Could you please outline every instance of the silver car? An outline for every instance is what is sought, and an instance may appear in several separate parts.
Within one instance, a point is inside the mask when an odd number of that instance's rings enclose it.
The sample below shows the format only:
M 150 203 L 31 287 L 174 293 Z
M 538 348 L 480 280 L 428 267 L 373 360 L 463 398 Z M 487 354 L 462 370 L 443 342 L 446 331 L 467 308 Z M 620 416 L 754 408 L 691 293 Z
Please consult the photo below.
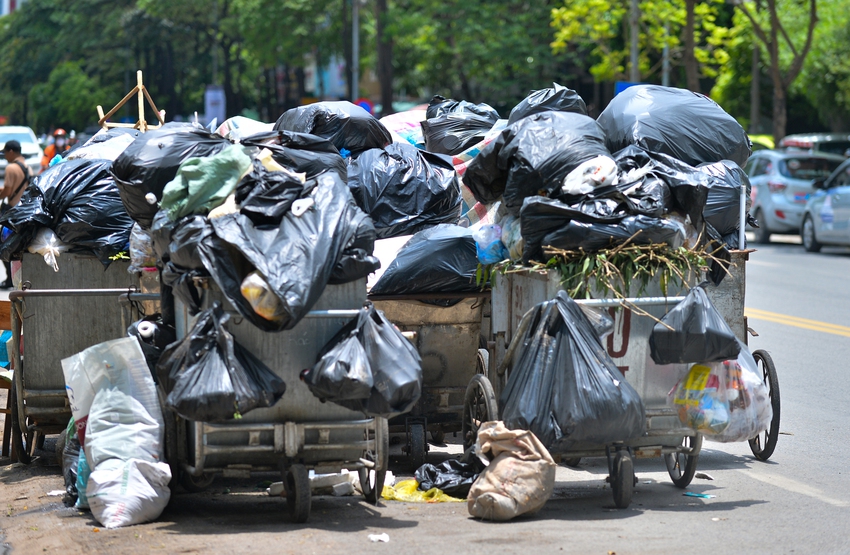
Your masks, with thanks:
M 24 126 L 0 126 L 0 150 L 4 147 L 6 142 L 12 140 L 17 140 L 21 145 L 21 152 L 25 160 L 26 165 L 32 170 L 33 175 L 37 175 L 40 172 L 43 152 L 32 129 Z M 0 155 L 0 179 L 4 179 L 7 164 L 6 160 Z
M 771 150 L 762 150 L 754 152 L 744 168 L 752 185 L 752 206 L 750 212 L 759 223 L 759 228 L 753 230 L 755 234 L 755 243 L 769 243 L 771 233 L 784 234 L 798 234 L 801 228 L 805 207 L 814 190 L 812 184 L 814 180 L 827 178 L 846 158 L 837 155 Z
M 801 234 L 805 250 L 818 253 L 823 245 L 850 245 L 850 160 L 846 160 L 827 178 L 814 181 L 816 191 L 806 206 Z

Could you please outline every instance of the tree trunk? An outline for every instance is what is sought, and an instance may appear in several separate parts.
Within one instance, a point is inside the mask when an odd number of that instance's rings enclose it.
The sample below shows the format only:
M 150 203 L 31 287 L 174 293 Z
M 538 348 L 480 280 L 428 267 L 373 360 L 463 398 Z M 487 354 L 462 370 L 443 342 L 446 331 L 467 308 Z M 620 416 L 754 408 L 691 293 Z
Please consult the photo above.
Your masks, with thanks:
M 685 0 L 686 10 L 686 23 L 683 31 L 685 48 L 684 50 L 683 61 L 686 74 L 687 86 L 689 90 L 700 93 L 699 72 L 698 64 L 695 55 L 695 7 L 698 0 Z
M 758 44 L 754 44 L 753 49 L 751 73 L 750 108 L 750 121 L 749 132 L 755 134 L 762 133 L 760 117 L 761 116 L 760 73 L 760 49 Z
M 297 67 L 295 70 L 295 74 L 297 85 L 297 97 L 295 100 L 296 105 L 300 104 L 302 99 L 306 96 L 306 78 L 303 67 Z
M 787 103 L 786 92 L 784 88 L 775 86 L 773 93 L 773 132 L 774 140 L 776 144 L 786 135 L 787 117 Z
M 378 78 L 380 87 L 382 110 L 381 116 L 388 115 L 394 113 L 393 106 L 393 69 L 392 62 L 393 42 L 391 37 L 386 34 L 386 20 L 388 8 L 388 4 L 387 0 L 376 0 L 375 10 L 376 20 L 377 55 L 378 60 L 377 67 Z

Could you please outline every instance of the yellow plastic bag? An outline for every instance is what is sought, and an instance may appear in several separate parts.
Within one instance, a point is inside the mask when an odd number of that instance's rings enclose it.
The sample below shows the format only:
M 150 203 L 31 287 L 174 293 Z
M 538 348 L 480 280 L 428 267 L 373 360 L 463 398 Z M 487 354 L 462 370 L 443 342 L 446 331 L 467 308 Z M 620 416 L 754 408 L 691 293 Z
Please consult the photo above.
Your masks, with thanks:
M 452 497 L 446 494 L 438 488 L 432 488 L 426 491 L 421 491 L 418 489 L 419 483 L 414 479 L 398 482 L 394 487 L 384 486 L 382 493 L 382 497 L 386 500 L 392 500 L 405 502 L 422 503 L 463 502 L 466 500 Z

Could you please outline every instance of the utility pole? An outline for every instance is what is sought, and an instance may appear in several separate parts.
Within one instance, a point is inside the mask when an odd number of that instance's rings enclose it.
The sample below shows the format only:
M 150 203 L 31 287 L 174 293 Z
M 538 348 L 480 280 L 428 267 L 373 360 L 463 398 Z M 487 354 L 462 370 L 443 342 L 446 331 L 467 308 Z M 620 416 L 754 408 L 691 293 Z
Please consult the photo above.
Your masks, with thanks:
M 351 73 L 352 85 L 351 84 L 352 95 L 351 102 L 355 102 L 359 96 L 359 10 L 361 0 L 352 0 L 352 69 Z
M 639 18 L 639 7 L 638 0 L 631 0 L 630 17 L 630 82 L 635 83 L 640 81 L 638 46 Z
M 669 87 L 670 67 L 669 45 L 667 41 L 669 37 L 669 23 L 665 23 L 665 42 L 662 54 L 662 86 Z

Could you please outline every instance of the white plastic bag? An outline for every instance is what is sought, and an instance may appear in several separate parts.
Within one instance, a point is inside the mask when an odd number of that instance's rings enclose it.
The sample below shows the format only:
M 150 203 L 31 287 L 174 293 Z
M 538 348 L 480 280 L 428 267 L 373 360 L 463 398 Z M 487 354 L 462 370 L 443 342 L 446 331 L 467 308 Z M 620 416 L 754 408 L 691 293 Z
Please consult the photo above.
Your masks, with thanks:
M 668 393 L 668 403 L 677 410 L 681 422 L 701 432 L 707 440 L 719 442 L 739 442 L 751 439 L 769 427 L 773 416 L 769 393 L 760 375 L 755 361 L 746 346 L 741 343 L 741 350 L 736 360 L 693 365 L 686 376 Z
M 143 522 L 157 518 L 169 501 L 171 473 L 169 466 L 163 462 L 163 418 L 155 387 L 143 353 L 136 337 L 128 337 L 98 344 L 62 361 L 68 395 L 82 448 L 81 460 L 87 460 L 91 470 L 84 492 L 93 514 L 105 527 L 110 528 Z
M 124 461 L 117 459 L 110 459 L 98 465 L 90 474 L 87 489 L 88 503 L 93 515 L 107 529 L 141 523 L 156 519 L 163 511 L 170 499 L 170 491 L 168 485 L 171 479 L 169 464 L 135 459 Z
M 619 171 L 616 162 L 611 158 L 607 156 L 598 156 L 579 165 L 565 177 L 562 187 L 562 193 L 571 195 L 588 194 L 598 187 L 617 183 Z
M 153 395 L 153 402 L 158 403 L 152 378 L 139 343 L 135 337 L 127 337 L 98 344 L 61 361 L 68 396 L 78 435 L 82 447 L 86 446 L 86 432 L 91 406 L 97 392 L 108 387 L 116 387 L 138 399 L 143 398 L 138 395 L 144 391 L 146 396 Z
M 56 273 L 59 269 L 57 259 L 62 252 L 66 252 L 69 246 L 61 241 L 50 228 L 43 227 L 38 232 L 27 248 L 30 253 L 42 255 L 46 263 L 53 268 Z

